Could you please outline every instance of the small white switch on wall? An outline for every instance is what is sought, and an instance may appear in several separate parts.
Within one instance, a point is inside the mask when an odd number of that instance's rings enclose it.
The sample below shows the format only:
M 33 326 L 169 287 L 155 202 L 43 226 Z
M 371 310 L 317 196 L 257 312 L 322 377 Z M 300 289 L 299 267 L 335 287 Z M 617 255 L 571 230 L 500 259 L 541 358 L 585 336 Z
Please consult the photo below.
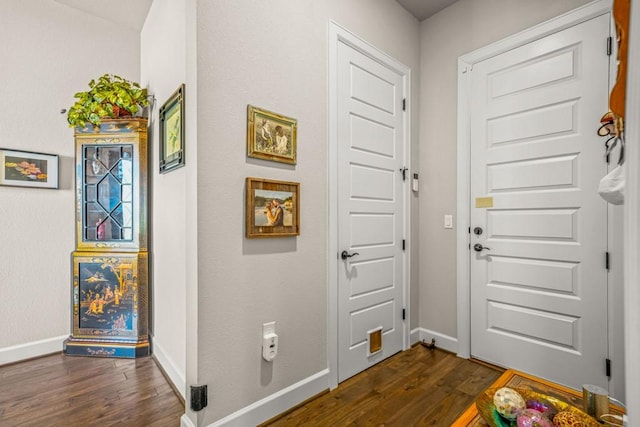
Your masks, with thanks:
M 453 227 L 453 215 L 449 214 L 445 214 L 444 217 L 444 228 L 447 229 L 452 229 Z

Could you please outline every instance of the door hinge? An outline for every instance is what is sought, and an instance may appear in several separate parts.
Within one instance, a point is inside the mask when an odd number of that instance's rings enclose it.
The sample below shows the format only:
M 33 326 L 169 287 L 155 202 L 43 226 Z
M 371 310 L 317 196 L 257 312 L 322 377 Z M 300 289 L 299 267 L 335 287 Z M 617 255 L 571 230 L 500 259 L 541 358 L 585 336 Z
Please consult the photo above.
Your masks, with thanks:
M 468 227 L 468 234 L 471 234 L 471 229 L 472 228 Z
M 208 404 L 207 399 L 207 385 L 202 385 L 200 386 L 190 386 L 191 396 L 190 402 L 190 406 L 193 411 L 199 411 L 205 408 Z
M 612 55 L 613 45 L 613 39 L 610 35 L 607 39 L 607 55 L 610 56 Z
M 406 111 L 406 98 L 403 98 L 402 103 L 402 110 L 405 111 Z
M 402 250 L 405 251 L 406 245 L 406 241 L 404 238 L 402 241 Z
M 611 377 L 611 360 L 608 358 L 606 358 L 605 361 L 605 372 L 607 377 Z
M 606 252 L 605 253 L 605 267 L 607 271 L 610 269 L 610 255 L 608 251 Z
M 402 320 L 406 320 L 406 309 L 403 308 L 402 311 Z

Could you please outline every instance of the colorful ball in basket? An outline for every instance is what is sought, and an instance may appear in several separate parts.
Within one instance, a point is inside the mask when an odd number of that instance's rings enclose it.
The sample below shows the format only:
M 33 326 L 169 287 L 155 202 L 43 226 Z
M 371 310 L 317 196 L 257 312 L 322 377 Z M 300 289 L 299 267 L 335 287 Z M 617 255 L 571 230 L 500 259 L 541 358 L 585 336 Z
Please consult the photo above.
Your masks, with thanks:
M 534 409 L 524 409 L 517 417 L 517 427 L 554 427 L 553 423 L 545 416 L 539 411 Z
M 512 389 L 507 387 L 503 387 L 496 391 L 493 398 L 493 402 L 496 410 L 500 415 L 509 420 L 515 420 L 520 412 L 525 409 L 526 406 L 525 401 L 519 393 Z

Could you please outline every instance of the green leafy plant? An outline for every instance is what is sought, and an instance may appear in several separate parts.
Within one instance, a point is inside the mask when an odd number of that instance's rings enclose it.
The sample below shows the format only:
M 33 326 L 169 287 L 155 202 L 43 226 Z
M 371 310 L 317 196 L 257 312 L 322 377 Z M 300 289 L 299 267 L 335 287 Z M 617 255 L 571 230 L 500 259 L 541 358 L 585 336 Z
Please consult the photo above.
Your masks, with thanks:
M 106 74 L 89 82 L 90 91 L 78 92 L 74 96 L 77 100 L 73 106 L 68 109 L 67 120 L 70 127 L 86 127 L 88 122 L 97 126 L 103 118 L 114 118 L 136 114 L 141 108 L 149 105 L 146 88 L 142 89 L 138 83 L 129 81 L 117 75 Z

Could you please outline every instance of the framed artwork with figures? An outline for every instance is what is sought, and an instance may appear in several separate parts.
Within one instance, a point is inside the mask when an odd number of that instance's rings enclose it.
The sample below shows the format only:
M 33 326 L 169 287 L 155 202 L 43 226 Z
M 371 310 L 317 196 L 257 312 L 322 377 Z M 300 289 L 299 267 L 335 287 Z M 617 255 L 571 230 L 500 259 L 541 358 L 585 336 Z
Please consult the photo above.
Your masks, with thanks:
M 290 164 L 296 164 L 297 160 L 297 120 L 293 118 L 288 117 L 256 107 L 249 105 L 248 110 L 247 147 L 248 156 L 250 157 Z
M 246 237 L 250 238 L 259 237 L 277 237 L 296 236 L 300 234 L 300 183 L 279 181 L 256 178 L 246 178 Z

